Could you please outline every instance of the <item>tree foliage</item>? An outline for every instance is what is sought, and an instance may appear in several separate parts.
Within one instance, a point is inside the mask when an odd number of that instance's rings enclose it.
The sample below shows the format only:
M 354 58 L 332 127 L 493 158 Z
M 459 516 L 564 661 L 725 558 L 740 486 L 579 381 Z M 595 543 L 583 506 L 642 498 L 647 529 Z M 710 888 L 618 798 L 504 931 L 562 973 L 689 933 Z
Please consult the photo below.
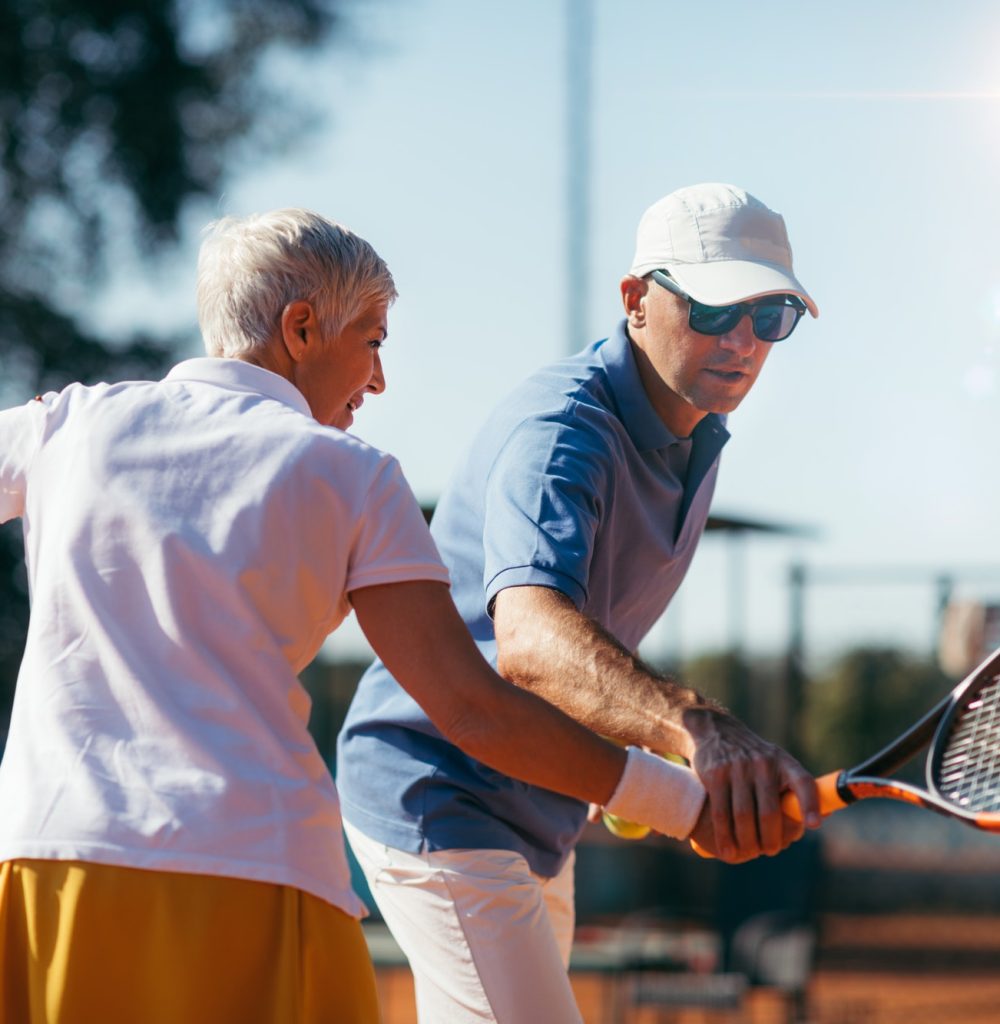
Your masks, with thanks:
M 892 647 L 868 646 L 846 651 L 811 677 L 806 688 L 805 735 L 795 737 L 804 763 L 817 774 L 854 765 L 891 741 L 949 691 L 955 681 L 945 676 L 934 660 Z M 720 701 L 763 736 L 788 746 L 787 704 L 784 694 L 787 683 L 786 668 L 780 659 L 742 658 L 726 652 L 703 655 L 685 664 L 679 676 L 686 683 Z
M 278 88 L 264 84 L 258 71 L 265 55 L 274 46 L 310 47 L 325 41 L 339 24 L 339 0 L 6 0 L 0 7 L 0 374 L 0 405 L 13 404 L 69 382 L 148 376 L 168 363 L 173 339 L 140 332 L 109 342 L 87 327 L 88 306 L 123 238 L 146 256 L 176 241 L 183 208 L 192 199 L 217 193 L 239 144 L 260 145 L 289 118 L 289 104 Z M 0 530 L 0 709 L 9 698 L 28 620 L 19 532 L 9 524 Z
M 884 647 L 868 647 L 848 651 L 810 684 L 807 717 L 810 767 L 819 772 L 848 767 L 873 754 L 896 737 L 950 690 L 954 682 L 946 677 L 934 661 L 916 657 L 901 650 Z

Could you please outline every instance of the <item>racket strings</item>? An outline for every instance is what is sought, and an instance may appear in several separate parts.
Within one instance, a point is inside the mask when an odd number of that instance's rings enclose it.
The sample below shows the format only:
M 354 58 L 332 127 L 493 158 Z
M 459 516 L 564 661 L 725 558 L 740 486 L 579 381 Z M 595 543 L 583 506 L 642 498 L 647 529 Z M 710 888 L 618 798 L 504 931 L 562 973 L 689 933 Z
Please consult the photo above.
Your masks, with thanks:
M 996 675 L 984 685 L 955 717 L 943 748 L 935 781 L 937 789 L 945 799 L 969 811 L 980 812 L 1000 812 L 1000 675 Z

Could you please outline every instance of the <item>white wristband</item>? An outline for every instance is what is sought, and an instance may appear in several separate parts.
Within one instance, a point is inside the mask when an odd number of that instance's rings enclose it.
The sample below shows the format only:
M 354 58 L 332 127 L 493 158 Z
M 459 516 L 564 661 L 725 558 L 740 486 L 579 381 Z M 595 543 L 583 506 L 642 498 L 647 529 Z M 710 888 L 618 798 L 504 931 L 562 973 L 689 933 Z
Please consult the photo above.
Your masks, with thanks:
M 625 770 L 605 810 L 618 817 L 649 826 L 659 832 L 677 839 L 686 839 L 693 830 L 703 807 L 706 794 L 703 786 L 695 773 L 690 769 L 634 747 L 628 747 Z

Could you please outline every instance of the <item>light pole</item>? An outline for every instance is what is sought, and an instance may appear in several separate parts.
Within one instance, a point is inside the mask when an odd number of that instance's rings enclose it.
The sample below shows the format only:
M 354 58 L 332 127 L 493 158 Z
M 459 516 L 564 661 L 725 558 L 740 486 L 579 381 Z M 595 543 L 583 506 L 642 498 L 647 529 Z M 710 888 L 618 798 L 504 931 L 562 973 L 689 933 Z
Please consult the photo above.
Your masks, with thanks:
M 566 315 L 567 353 L 575 352 L 588 342 L 589 276 L 591 114 L 593 0 L 565 0 L 566 26 L 566 229 L 565 233 Z

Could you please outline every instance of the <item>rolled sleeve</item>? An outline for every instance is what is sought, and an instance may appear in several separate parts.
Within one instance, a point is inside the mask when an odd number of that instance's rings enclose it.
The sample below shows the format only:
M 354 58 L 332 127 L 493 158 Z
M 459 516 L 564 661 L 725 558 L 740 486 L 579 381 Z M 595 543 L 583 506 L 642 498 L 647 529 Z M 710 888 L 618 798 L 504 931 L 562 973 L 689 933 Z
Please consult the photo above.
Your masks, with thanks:
M 530 566 L 519 566 L 505 570 L 495 576 L 486 587 L 487 608 L 492 617 L 493 599 L 500 591 L 511 587 L 528 586 L 541 586 L 557 590 L 569 597 L 579 611 L 586 602 L 587 592 L 576 580 L 555 570 L 548 570 Z

